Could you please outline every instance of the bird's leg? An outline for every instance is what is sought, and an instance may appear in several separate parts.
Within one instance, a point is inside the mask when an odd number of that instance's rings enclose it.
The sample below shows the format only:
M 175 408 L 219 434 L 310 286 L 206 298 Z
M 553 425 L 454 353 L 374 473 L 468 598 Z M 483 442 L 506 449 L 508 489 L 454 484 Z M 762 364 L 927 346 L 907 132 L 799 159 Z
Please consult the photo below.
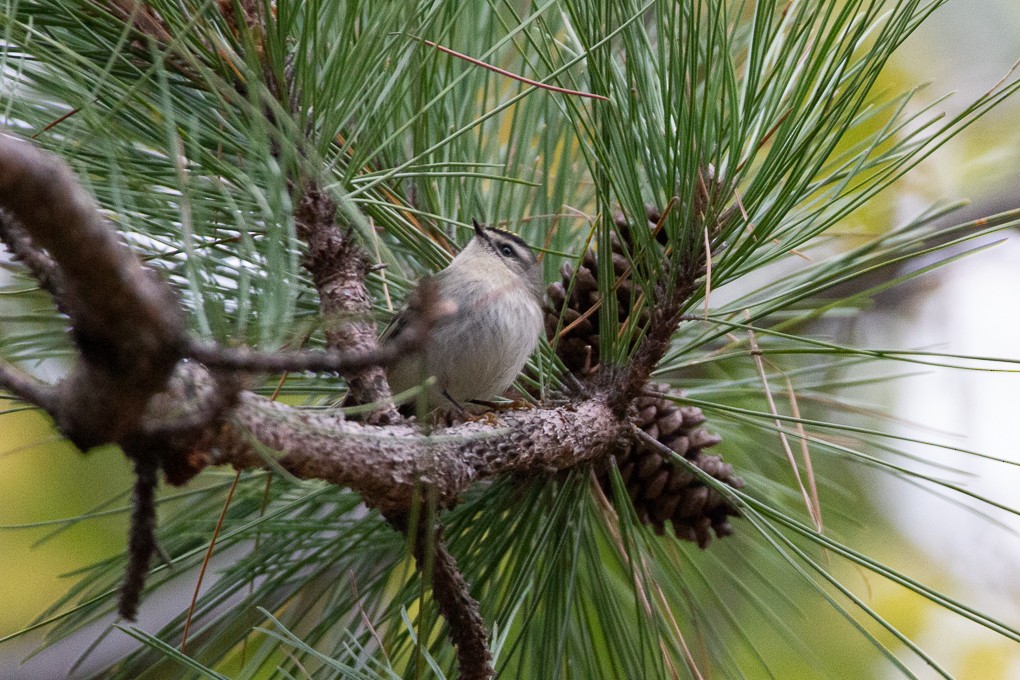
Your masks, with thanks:
M 468 413 L 464 407 L 455 399 L 452 397 L 446 389 L 442 390 L 442 395 L 451 403 L 458 415 L 462 418 L 466 417 Z

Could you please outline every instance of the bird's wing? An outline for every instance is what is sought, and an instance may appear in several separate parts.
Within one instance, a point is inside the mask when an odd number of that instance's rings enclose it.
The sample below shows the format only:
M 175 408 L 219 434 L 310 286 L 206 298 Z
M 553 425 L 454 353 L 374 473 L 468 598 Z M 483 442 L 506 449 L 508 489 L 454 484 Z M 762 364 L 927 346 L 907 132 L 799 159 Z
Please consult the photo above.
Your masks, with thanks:
M 396 339 L 407 326 L 409 319 L 408 317 L 409 311 L 407 304 L 393 317 L 380 336 L 380 342 L 383 342 Z M 441 291 L 442 283 L 447 274 L 447 270 L 443 270 L 431 276 Z
M 407 315 L 409 310 L 405 307 L 392 318 L 381 334 L 379 339 L 381 343 L 396 339 L 403 331 L 407 327 L 408 321 Z

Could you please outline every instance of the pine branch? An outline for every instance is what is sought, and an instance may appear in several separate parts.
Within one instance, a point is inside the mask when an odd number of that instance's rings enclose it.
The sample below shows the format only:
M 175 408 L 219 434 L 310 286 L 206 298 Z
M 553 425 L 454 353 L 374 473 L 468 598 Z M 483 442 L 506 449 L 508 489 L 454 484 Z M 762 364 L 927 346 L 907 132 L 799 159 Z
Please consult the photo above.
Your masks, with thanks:
M 689 200 L 691 204 L 690 222 L 681 233 L 688 235 L 689 242 L 670 244 L 674 254 L 663 261 L 664 273 L 662 279 L 655 284 L 648 327 L 628 364 L 615 380 L 613 403 L 618 412 L 624 411 L 645 388 L 656 366 L 665 355 L 690 301 L 707 272 L 715 238 L 735 211 L 733 206 L 717 214 L 720 186 L 711 168 L 705 168 L 698 172 L 698 184 Z M 660 234 L 662 221 L 666 218 L 665 210 L 658 218 Z M 667 207 L 667 211 L 676 201 L 675 197 Z
M 470 594 L 470 588 L 460 571 L 455 559 L 449 551 L 443 533 L 443 526 L 419 518 L 413 528 L 409 526 L 408 513 L 390 513 L 388 520 L 395 529 L 407 535 L 419 570 L 423 575 L 431 576 L 433 595 L 442 615 L 449 623 L 452 639 L 457 649 L 461 680 L 486 680 L 495 676 L 491 656 L 488 647 L 488 632 L 481 616 L 479 603 Z
M 923 142 L 910 129 L 925 130 L 926 122 L 871 106 L 874 78 L 891 52 L 928 10 L 923 3 L 833 3 L 785 8 L 759 2 L 749 12 L 712 2 L 678 13 L 672 3 L 565 3 L 557 10 L 517 16 L 512 8 L 486 29 L 470 8 L 455 16 L 412 7 L 279 4 L 250 0 L 218 0 L 198 9 L 162 0 L 81 0 L 82 22 L 50 24 L 47 2 L 32 0 L 11 11 L 9 46 L 24 45 L 27 68 L 10 72 L 44 96 L 27 104 L 11 100 L 12 117 L 74 150 L 80 140 L 60 124 L 73 115 L 105 153 L 79 155 L 92 178 L 111 177 L 106 203 L 125 216 L 144 215 L 140 244 L 174 269 L 182 261 L 200 321 L 272 335 L 307 301 L 286 290 L 293 282 L 280 208 L 291 205 L 323 319 L 357 319 L 361 326 L 327 330 L 327 352 L 272 353 L 194 343 L 179 329 L 139 350 L 118 333 L 97 338 L 83 310 L 104 303 L 68 294 L 84 287 L 111 296 L 99 270 L 124 278 L 93 258 L 94 240 L 81 239 L 62 257 L 30 229 L 0 235 L 67 314 L 83 354 L 70 379 L 52 387 L 0 362 L 0 384 L 50 413 L 66 433 L 65 394 L 138 410 L 93 429 L 121 444 L 140 469 L 125 601 L 139 593 L 152 543 L 151 494 L 158 469 L 178 485 L 212 464 L 279 469 L 355 489 L 386 514 L 404 512 L 430 488 L 447 508 L 475 481 L 506 473 L 543 474 L 613 455 L 638 520 L 700 543 L 729 532 L 726 487 L 740 486 L 728 464 L 697 450 L 716 444 L 675 389 L 649 390 L 654 371 L 706 379 L 698 399 L 723 411 L 754 405 L 745 383 L 695 368 L 706 358 L 739 377 L 740 369 L 715 342 L 730 328 L 676 333 L 697 298 L 724 284 L 783 257 L 844 217 L 999 99 L 989 96 Z M 558 258 L 577 254 L 578 231 L 558 220 L 564 205 L 637 211 L 642 204 L 676 195 L 683 214 L 621 257 L 609 259 L 610 231 L 600 231 L 588 306 L 562 325 L 591 338 L 567 404 L 504 413 L 426 434 L 395 416 L 381 368 L 400 348 L 377 345 L 365 285 L 368 257 L 344 220 L 341 190 L 351 190 L 380 233 L 378 259 L 440 266 L 432 222 L 451 219 L 465 206 L 478 206 L 523 227 L 526 239 Z M 542 574 L 521 535 L 498 536 L 507 523 L 487 494 L 457 531 L 458 556 L 487 607 L 522 633 L 503 656 L 504 670 L 566 661 L 581 676 L 647 677 L 657 635 L 665 656 L 684 638 L 678 625 L 665 625 L 657 602 L 642 617 L 617 604 L 643 582 L 631 559 L 613 569 L 597 541 L 580 541 L 562 580 Z M 489 675 L 485 629 L 466 581 L 431 520 L 412 550 L 449 627 L 464 677 Z M 535 105 L 545 93 L 513 95 L 445 59 L 434 65 L 390 39 L 420 27 L 463 51 L 524 71 L 588 80 L 613 104 L 586 109 L 570 97 L 557 108 Z M 896 240 L 866 245 L 877 252 L 812 265 L 752 302 L 755 321 L 783 313 L 782 328 L 834 308 L 832 300 L 810 306 L 809 297 L 886 259 L 906 259 L 908 248 Z M 252 371 L 343 371 L 353 400 L 382 405 L 370 422 L 349 422 L 336 413 L 282 407 L 243 390 Z M 294 659 L 295 667 L 333 641 L 332 623 L 352 612 L 322 612 L 320 591 L 298 577 L 284 586 L 308 594 L 287 611 L 299 625 L 316 618 Z M 718 582 L 710 571 L 659 589 L 663 612 L 697 611 L 714 633 Z M 779 552 L 788 509 L 767 502 L 752 520 Z M 539 190 L 521 192 L 459 168 L 497 160 L 508 179 L 531 177 Z M 654 553 L 651 577 L 689 555 L 636 533 L 632 549 Z M 236 648 L 248 628 L 217 625 L 198 665 Z M 291 563 L 306 559 L 305 528 L 281 529 L 280 555 Z M 711 160 L 727 170 L 727 195 L 718 202 L 698 167 Z M 178 196 L 195 200 L 198 229 L 177 258 L 185 206 Z M 129 309 L 131 333 L 154 334 L 132 319 L 153 302 L 142 294 L 140 302 L 116 298 L 118 315 Z M 725 658 L 730 635 L 704 638 L 706 659 Z M 515 605 L 533 603 L 559 620 L 515 616 Z M 167 158 L 201 181 L 175 184 Z M 390 192 L 413 194 L 414 211 L 387 199 Z M 563 507 L 560 515 L 584 529 L 592 521 Z M 760 437 L 764 430 L 730 422 L 731 432 Z M 514 588 L 493 588 L 490 580 L 513 573 Z M 141 374 L 143 385 L 121 402 L 117 386 L 131 388 Z M 381 640 L 356 660 L 389 653 Z M 843 446 L 839 454 L 872 464 L 872 458 Z M 121 659 L 116 673 L 138 675 L 131 659 Z M 60 208 L 70 202 L 60 195 L 35 205 Z M 126 32 L 130 55 L 110 53 Z M 543 391 L 551 384 L 543 361 L 537 374 Z M 839 347 L 848 360 L 876 354 Z M 740 302 L 720 304 L 714 317 L 723 318 Z M 261 277 L 283 263 L 287 277 Z M 405 650 L 410 630 L 392 633 Z M 73 257 L 86 260 L 81 272 L 70 272 Z M 804 544 L 825 542 L 806 530 Z M 751 600 L 771 616 L 770 601 Z M 57 102 L 71 109 L 53 120 Z M 377 587 L 381 604 L 391 581 Z M 100 7 L 129 25 L 118 27 Z M 0 151 L 0 176 L 10 167 Z
M 0 207 L 17 216 L 33 239 L 46 247 L 63 282 L 68 313 L 81 349 L 80 368 L 56 388 L 45 387 L 10 366 L 0 365 L 0 383 L 51 413 L 65 434 L 79 445 L 117 442 L 134 461 L 139 474 L 131 536 L 131 558 L 120 605 L 123 616 L 133 617 L 154 543 L 152 502 L 155 472 L 161 468 L 174 483 L 184 482 L 212 461 L 241 467 L 266 467 L 264 455 L 250 445 L 249 434 L 263 445 L 281 452 L 278 463 L 299 477 L 322 479 L 357 490 L 369 504 L 387 512 L 408 512 L 423 485 L 431 487 L 442 504 L 449 507 L 473 481 L 509 472 L 555 472 L 605 455 L 629 429 L 607 406 L 607 395 L 597 392 L 570 406 L 511 412 L 452 427 L 425 437 L 409 424 L 380 425 L 345 421 L 341 414 L 308 412 L 240 391 L 236 382 L 226 387 L 194 362 L 183 362 L 157 385 L 154 367 L 175 366 L 187 352 L 220 367 L 218 371 L 246 371 L 274 363 L 267 356 L 219 349 L 187 341 L 180 327 L 169 324 L 184 316 L 172 294 L 122 245 L 63 163 L 25 143 L 2 136 L 0 146 Z M 432 585 L 443 600 L 454 640 L 472 658 L 479 659 L 478 644 L 467 585 L 452 558 L 442 560 Z M 402 348 L 390 346 L 347 355 L 328 352 L 312 361 L 307 355 L 282 354 L 276 368 L 302 361 L 306 367 L 332 369 L 390 359 Z M 423 310 L 414 342 L 421 342 L 436 317 L 433 286 L 425 284 L 414 302 Z M 128 410 L 133 419 L 111 421 L 111 414 L 95 405 Z M 69 258 L 71 243 L 87 255 L 91 268 Z M 56 178 L 47 194 L 38 189 L 45 178 Z M 138 402 L 120 406 L 124 390 Z M 341 285 L 340 298 L 357 289 Z M 219 424 L 229 411 L 232 426 Z M 51 210 L 47 206 L 71 206 L 74 210 Z M 64 231 L 58 233 L 51 221 L 58 219 Z M 82 246 L 83 233 L 91 240 L 89 249 Z M 95 355 L 104 361 L 92 367 Z M 82 345 L 81 337 L 96 338 Z
M 145 583 L 150 558 L 156 548 L 155 532 L 156 522 L 155 493 L 158 482 L 158 466 L 151 456 L 144 452 L 138 452 L 142 455 L 133 456 L 136 476 L 133 493 L 131 522 L 129 532 L 128 564 L 125 571 L 124 583 L 121 589 L 118 607 L 119 614 L 127 620 L 135 620 L 139 601 Z
M 311 275 L 319 295 L 321 315 L 326 319 L 356 319 L 341 326 L 328 325 L 326 329 L 326 347 L 370 355 L 378 349 L 376 325 L 371 320 L 371 298 L 365 286 L 369 266 L 368 261 L 349 229 L 342 229 L 336 219 L 337 203 L 314 183 L 305 177 L 295 213 L 296 233 L 308 244 L 303 264 Z M 377 425 L 399 421 L 400 416 L 392 402 L 392 394 L 384 371 L 378 364 L 346 372 L 353 402 L 357 404 L 379 403 L 369 420 Z
M 303 264 L 311 276 L 319 296 L 321 316 L 327 321 L 326 344 L 328 349 L 357 353 L 367 357 L 375 356 L 378 349 L 377 331 L 371 316 L 372 301 L 365 284 L 369 268 L 368 259 L 349 228 L 342 227 L 338 220 L 338 206 L 336 200 L 321 188 L 317 179 L 300 163 L 289 169 L 289 181 L 296 190 L 294 217 L 297 236 L 307 244 Z M 365 419 L 377 425 L 400 421 L 383 367 L 375 360 L 359 366 L 347 366 L 344 371 L 350 392 L 349 399 L 352 404 L 376 404 L 376 409 Z M 267 5 L 247 1 L 242 3 L 220 2 L 220 10 L 236 32 L 243 24 L 256 40 L 264 42 L 272 21 Z M 267 87 L 288 113 L 299 117 L 299 89 L 290 71 L 280 74 L 270 64 L 268 48 L 263 44 L 258 54 Z M 233 84 L 238 93 L 243 94 L 249 85 L 238 77 Z M 277 120 L 277 114 L 266 106 L 266 119 L 271 123 Z M 335 319 L 353 320 L 340 326 L 331 325 Z
M 347 420 L 339 413 L 302 410 L 249 393 L 242 393 L 229 425 L 210 444 L 214 464 L 230 464 L 240 469 L 269 467 L 266 450 L 253 447 L 240 432 L 247 432 L 272 452 L 273 462 L 298 477 L 321 479 L 359 492 L 369 505 L 384 511 L 408 511 L 423 486 L 429 487 L 444 507 L 456 503 L 460 494 L 478 480 L 508 473 L 552 473 L 603 457 L 627 436 L 630 427 L 611 412 L 606 394 L 599 393 L 565 406 L 510 411 L 425 434 L 409 424 L 378 426 Z
M 180 357 L 185 330 L 185 316 L 171 288 L 148 272 L 118 238 L 99 213 L 94 202 L 63 162 L 14 137 L 0 134 L 0 206 L 14 216 L 28 234 L 32 244 L 45 249 L 60 273 L 64 289 L 61 296 L 81 356 L 70 374 L 59 386 L 53 411 L 62 432 L 82 449 L 117 440 L 135 428 L 150 397 L 163 389 Z
M 131 536 L 131 558 L 121 602 L 122 615 L 133 617 L 154 541 L 152 499 L 158 469 L 163 469 L 170 481 L 182 484 L 209 461 L 194 454 L 198 441 L 217 431 L 216 422 L 236 400 L 239 382 L 225 378 L 219 380 L 187 363 L 171 373 L 188 350 L 197 358 L 236 372 L 272 365 L 265 355 L 200 345 L 185 339 L 182 310 L 170 289 L 142 267 L 138 259 L 123 246 L 64 163 L 24 142 L 0 135 L 0 205 L 24 227 L 4 231 L 11 248 L 43 278 L 62 282 L 59 291 L 81 354 L 70 376 L 55 387 L 44 385 L 10 365 L 0 363 L 0 385 L 51 413 L 64 435 L 83 449 L 105 443 L 119 443 L 135 462 L 138 478 Z M 274 364 L 291 369 L 298 360 L 307 367 L 331 370 L 346 366 L 364 370 L 421 344 L 435 319 L 434 286 L 426 281 L 412 302 L 420 311 L 407 340 L 357 353 L 283 354 Z M 46 254 L 34 248 L 36 243 L 45 248 Z
M 15 260 L 23 263 L 29 270 L 41 289 L 49 293 L 60 311 L 66 313 L 62 301 L 62 287 L 60 281 L 60 273 L 54 261 L 44 252 L 32 245 L 31 239 L 23 227 L 9 215 L 0 214 L 0 237 Z

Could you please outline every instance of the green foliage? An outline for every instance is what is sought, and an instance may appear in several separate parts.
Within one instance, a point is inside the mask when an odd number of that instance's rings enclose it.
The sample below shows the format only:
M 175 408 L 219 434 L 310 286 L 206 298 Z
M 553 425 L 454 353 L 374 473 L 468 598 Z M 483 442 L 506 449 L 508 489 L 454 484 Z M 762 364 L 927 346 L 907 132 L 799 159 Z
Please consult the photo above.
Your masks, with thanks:
M 954 364 L 953 356 L 857 348 L 822 338 L 814 322 L 853 313 L 884 287 L 867 278 L 879 269 L 934 251 L 929 241 L 936 210 L 848 250 L 825 235 L 941 145 L 1020 86 L 1009 82 L 945 121 L 914 102 L 916 92 L 878 96 L 872 86 L 891 54 L 940 2 L 762 2 L 619 0 L 348 2 L 282 0 L 264 5 L 270 17 L 264 33 L 227 19 L 212 0 L 153 0 L 169 40 L 146 40 L 97 3 L 80 0 L 9 0 L 1 13 L 5 123 L 69 160 L 133 247 L 177 286 L 198 336 L 264 347 L 323 342 L 314 291 L 302 270 L 292 216 L 295 174 L 314 178 L 332 194 L 378 268 L 368 280 L 383 322 L 419 275 L 442 268 L 474 219 L 505 224 L 542 249 L 547 279 L 594 244 L 606 292 L 612 284 L 613 213 L 643 225 L 646 204 L 670 208 L 664 227 L 675 263 L 707 247 L 695 197 L 708 184 L 707 223 L 719 222 L 710 276 L 685 306 L 705 319 L 683 324 L 657 377 L 683 388 L 725 440 L 719 448 L 748 483 L 743 493 L 719 486 L 743 511 L 736 535 L 703 552 L 653 533 L 628 512 L 615 513 L 582 469 L 562 479 L 503 480 L 480 486 L 443 519 L 451 548 L 482 605 L 502 677 L 585 678 L 781 676 L 788 661 L 773 652 L 776 643 L 796 651 L 804 670 L 827 675 L 848 661 L 812 649 L 792 622 L 805 616 L 858 644 L 860 670 L 877 658 L 910 676 L 904 658 L 915 654 L 941 674 L 937 662 L 849 588 L 842 567 L 852 563 L 1016 641 L 1020 633 L 850 546 L 857 525 L 881 521 L 857 500 L 849 471 L 864 467 L 952 493 L 963 493 L 923 467 L 897 464 L 898 439 L 870 424 L 831 395 L 858 382 L 854 372 L 869 361 Z M 180 615 L 126 658 L 105 677 L 192 676 L 262 678 L 279 666 L 284 677 L 444 677 L 454 666 L 453 650 L 401 539 L 348 491 L 261 474 L 243 474 L 216 550 L 234 557 L 200 600 L 186 657 L 177 652 L 191 584 L 230 482 L 210 473 L 194 488 L 162 498 L 160 539 L 175 567 L 154 566 L 152 587 L 180 585 Z M 79 583 L 42 618 L 52 643 L 111 612 L 122 560 L 113 558 L 82 574 Z M 4 320 L 3 356 L 23 362 L 70 354 L 59 316 L 48 309 Z M 813 529 L 776 433 L 810 444 L 827 527 Z M 643 230 L 633 230 L 632 281 L 649 299 L 663 272 L 662 251 Z M 602 360 L 623 364 L 640 328 L 601 313 Z M 423 38 L 537 81 L 604 95 L 608 102 L 560 94 L 502 76 L 426 45 Z M 300 377 L 287 382 L 282 397 L 321 406 L 343 395 L 337 380 Z M 801 417 L 772 413 L 753 356 L 765 357 L 767 384 L 802 403 Z M 534 360 L 534 376 L 549 390 L 559 381 L 548 344 Z M 942 235 L 963 241 L 1010 224 L 1012 213 Z M 4 291 L 43 304 L 21 279 Z

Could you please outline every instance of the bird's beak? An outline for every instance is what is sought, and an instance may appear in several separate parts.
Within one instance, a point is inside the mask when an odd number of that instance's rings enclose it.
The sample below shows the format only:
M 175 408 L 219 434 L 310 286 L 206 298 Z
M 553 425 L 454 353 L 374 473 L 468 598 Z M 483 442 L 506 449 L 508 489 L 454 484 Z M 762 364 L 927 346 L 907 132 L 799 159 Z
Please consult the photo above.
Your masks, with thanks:
M 477 239 L 487 244 L 491 249 L 492 245 L 490 238 L 485 231 L 485 227 L 478 223 L 478 220 L 472 219 L 473 226 L 475 230 Z

